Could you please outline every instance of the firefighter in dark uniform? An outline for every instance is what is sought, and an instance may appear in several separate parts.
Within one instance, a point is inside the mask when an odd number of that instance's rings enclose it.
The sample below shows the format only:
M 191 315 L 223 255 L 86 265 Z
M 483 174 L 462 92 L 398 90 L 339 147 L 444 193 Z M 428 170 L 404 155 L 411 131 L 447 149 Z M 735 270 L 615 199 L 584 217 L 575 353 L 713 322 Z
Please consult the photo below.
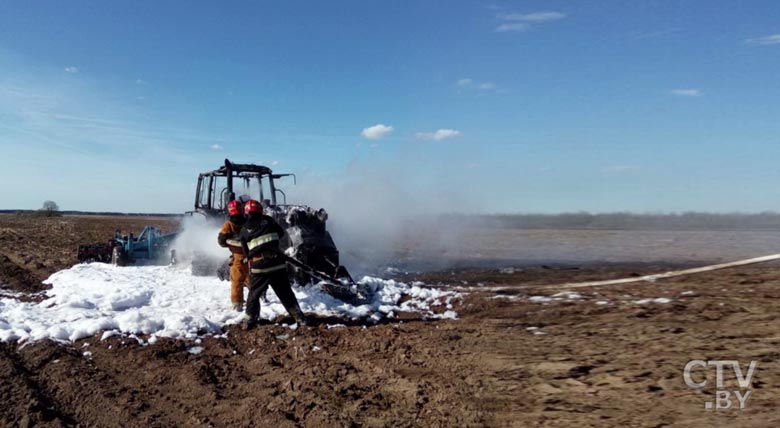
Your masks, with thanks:
M 255 328 L 259 319 L 261 293 L 270 285 L 281 302 L 290 314 L 299 325 L 306 325 L 307 321 L 302 312 L 289 281 L 286 262 L 285 258 L 280 249 L 280 240 L 286 231 L 271 217 L 264 215 L 261 204 L 255 200 L 248 200 L 245 205 L 246 222 L 240 232 L 240 241 L 245 255 L 250 265 L 250 288 L 246 305 L 246 312 L 248 319 L 245 325 L 247 329 Z

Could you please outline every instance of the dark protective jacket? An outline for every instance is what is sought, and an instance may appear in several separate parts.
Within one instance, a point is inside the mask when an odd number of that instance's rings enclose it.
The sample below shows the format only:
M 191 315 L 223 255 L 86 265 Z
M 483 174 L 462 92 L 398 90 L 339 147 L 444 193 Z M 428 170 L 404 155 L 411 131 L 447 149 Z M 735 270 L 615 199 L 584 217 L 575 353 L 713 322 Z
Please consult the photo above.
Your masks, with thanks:
M 262 260 L 252 261 L 252 273 L 263 273 L 267 268 L 285 266 L 286 262 L 280 251 L 280 240 L 286 231 L 271 217 L 264 215 L 251 215 L 246 222 L 241 230 L 239 237 L 246 257 L 251 260 L 261 258 Z

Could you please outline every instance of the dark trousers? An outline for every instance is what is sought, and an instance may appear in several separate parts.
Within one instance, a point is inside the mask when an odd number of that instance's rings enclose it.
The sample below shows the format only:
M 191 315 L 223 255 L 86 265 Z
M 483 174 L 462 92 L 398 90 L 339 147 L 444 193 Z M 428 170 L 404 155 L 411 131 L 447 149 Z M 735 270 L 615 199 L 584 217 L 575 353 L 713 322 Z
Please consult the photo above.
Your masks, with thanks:
M 250 321 L 258 321 L 260 310 L 260 299 L 265 293 L 269 285 L 273 290 L 289 314 L 299 323 L 303 322 L 304 317 L 290 284 L 286 268 L 262 274 L 250 273 L 250 289 L 246 304 L 246 313 L 249 317 Z

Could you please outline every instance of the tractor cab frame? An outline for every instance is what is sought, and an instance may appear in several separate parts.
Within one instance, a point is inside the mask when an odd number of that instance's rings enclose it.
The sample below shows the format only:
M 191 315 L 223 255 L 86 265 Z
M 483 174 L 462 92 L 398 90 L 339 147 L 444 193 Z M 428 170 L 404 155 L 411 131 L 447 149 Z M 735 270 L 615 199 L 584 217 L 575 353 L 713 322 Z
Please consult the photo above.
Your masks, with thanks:
M 227 207 L 228 203 L 238 198 L 244 202 L 248 198 L 259 200 L 264 206 L 273 208 L 286 206 L 286 195 L 284 191 L 276 187 L 275 181 L 281 178 L 293 176 L 294 182 L 298 182 L 294 174 L 274 174 L 272 170 L 266 166 L 251 164 L 237 164 L 225 159 L 225 164 L 219 169 L 199 174 L 195 196 L 194 213 L 198 213 L 210 218 L 227 218 Z M 278 204 L 277 196 L 281 196 L 283 204 Z M 242 189 L 245 193 L 237 194 Z

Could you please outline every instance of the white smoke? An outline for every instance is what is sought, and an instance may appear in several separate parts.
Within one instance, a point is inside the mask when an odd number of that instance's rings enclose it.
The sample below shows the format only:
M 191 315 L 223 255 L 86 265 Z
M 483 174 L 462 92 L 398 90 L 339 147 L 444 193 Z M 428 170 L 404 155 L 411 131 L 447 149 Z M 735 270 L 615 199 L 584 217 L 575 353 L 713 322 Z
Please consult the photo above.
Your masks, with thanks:
M 173 248 L 176 252 L 176 256 L 181 261 L 190 261 L 194 253 L 205 256 L 211 259 L 226 259 L 230 254 L 228 250 L 219 246 L 217 239 L 221 226 L 221 224 L 208 220 L 203 216 L 197 214 L 192 216 L 185 216 L 181 222 L 180 231 L 173 243 Z
M 462 231 L 452 224 L 442 224 L 441 216 L 448 213 L 478 211 L 479 199 L 468 193 L 467 177 L 461 174 L 465 168 L 454 168 L 461 171 L 453 174 L 451 170 L 429 166 L 420 174 L 415 162 L 404 162 L 399 160 L 380 165 L 355 162 L 345 171 L 328 176 L 302 175 L 298 186 L 285 189 L 290 200 L 317 208 L 325 208 L 329 214 L 328 227 L 341 254 L 341 263 L 354 273 L 382 273 L 383 268 L 423 263 L 427 268 L 440 268 L 463 255 Z

